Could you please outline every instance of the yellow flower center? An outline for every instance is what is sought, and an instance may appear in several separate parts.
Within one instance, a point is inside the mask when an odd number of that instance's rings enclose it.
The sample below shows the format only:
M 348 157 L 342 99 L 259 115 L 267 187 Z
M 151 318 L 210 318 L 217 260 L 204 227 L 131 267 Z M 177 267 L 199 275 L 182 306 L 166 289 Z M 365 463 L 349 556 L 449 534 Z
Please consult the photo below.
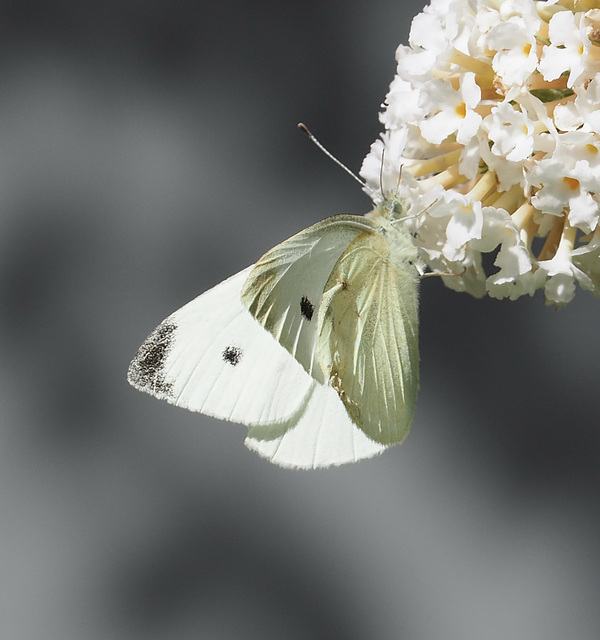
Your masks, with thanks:
M 458 105 L 455 110 L 456 113 L 459 117 L 464 119 L 467 111 L 466 104 L 463 102 Z
M 579 180 L 578 180 L 574 178 L 566 176 L 562 178 L 563 182 L 567 187 L 568 188 L 573 191 L 577 191 L 579 188 L 580 184 Z

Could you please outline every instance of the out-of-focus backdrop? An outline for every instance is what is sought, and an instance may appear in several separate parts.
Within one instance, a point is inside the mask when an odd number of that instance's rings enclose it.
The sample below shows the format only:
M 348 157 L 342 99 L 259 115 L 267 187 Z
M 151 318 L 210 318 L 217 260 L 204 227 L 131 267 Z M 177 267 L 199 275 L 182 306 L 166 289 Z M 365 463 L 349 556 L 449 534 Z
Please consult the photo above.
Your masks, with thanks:
M 330 214 L 367 212 L 371 203 L 356 185 L 295 130 L 302 119 L 340 159 L 357 169 L 380 129 L 377 114 L 395 69 L 394 48 L 406 40 L 411 18 L 422 8 L 420 2 L 323 0 L 288 4 L 271 1 L 38 2 L 4 2 L 0 20 L 0 423 L 0 637 L 23 640 L 353 639 L 468 640 L 596 640 L 600 635 L 599 585 L 600 484 L 599 301 L 581 291 L 565 310 L 546 309 L 540 297 L 513 303 L 474 299 L 446 290 L 437 278 L 422 283 L 421 394 L 412 433 L 403 445 L 357 465 L 312 473 L 277 469 L 243 447 L 245 429 L 180 410 L 133 390 L 124 380 L 128 363 L 147 333 L 173 310 L 255 259 L 274 244 Z

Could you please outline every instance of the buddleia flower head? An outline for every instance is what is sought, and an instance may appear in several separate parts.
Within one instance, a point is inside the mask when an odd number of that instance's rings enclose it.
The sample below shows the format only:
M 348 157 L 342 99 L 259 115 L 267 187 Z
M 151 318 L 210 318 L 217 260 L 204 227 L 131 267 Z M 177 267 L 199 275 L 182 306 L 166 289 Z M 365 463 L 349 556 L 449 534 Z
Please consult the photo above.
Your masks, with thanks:
M 572 299 L 578 285 L 600 297 L 600 0 L 433 0 L 412 22 L 408 46 L 399 46 L 396 56 L 398 65 L 380 118 L 385 130 L 365 158 L 361 172 L 371 192 L 397 192 L 408 205 L 405 218 L 425 261 L 432 270 L 456 275 L 443 277 L 448 287 L 480 296 L 515 299 L 542 289 L 547 302 L 561 307 Z

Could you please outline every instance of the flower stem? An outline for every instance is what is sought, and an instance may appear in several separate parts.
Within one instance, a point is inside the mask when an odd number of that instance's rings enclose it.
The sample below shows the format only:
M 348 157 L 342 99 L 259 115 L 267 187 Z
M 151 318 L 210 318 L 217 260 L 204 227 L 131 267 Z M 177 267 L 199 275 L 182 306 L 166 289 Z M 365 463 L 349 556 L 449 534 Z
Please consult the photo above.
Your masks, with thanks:
M 418 160 L 406 167 L 409 172 L 415 177 L 420 177 L 424 175 L 440 173 L 449 167 L 457 164 L 460 157 L 461 149 L 457 149 L 433 157 L 425 160 Z
M 454 49 L 449 59 L 450 62 L 456 64 L 466 70 L 474 72 L 478 76 L 486 80 L 485 84 L 490 84 L 493 80 L 495 75 L 490 62 L 480 60 Z
M 523 229 L 532 216 L 536 209 L 528 202 L 524 202 L 511 216 L 514 224 L 519 228 Z
M 436 186 L 440 185 L 447 189 L 458 185 L 462 183 L 466 180 L 466 177 L 459 173 L 458 165 L 454 165 L 440 173 L 419 181 L 424 191 L 430 190 Z
M 483 174 L 472 189 L 467 194 L 473 201 L 483 201 L 490 192 L 497 187 L 496 175 L 494 171 L 489 170 Z
M 510 213 L 517 210 L 524 198 L 522 187 L 520 184 L 516 184 L 508 190 L 500 194 L 495 192 L 487 199 L 490 200 L 489 204 L 497 208 L 502 208 Z M 487 200 L 483 205 L 488 205 Z
M 566 216 L 558 219 L 550 231 L 542 248 L 537 258 L 540 261 L 549 259 L 555 255 L 560 243 L 560 239 L 564 230 L 566 221 Z

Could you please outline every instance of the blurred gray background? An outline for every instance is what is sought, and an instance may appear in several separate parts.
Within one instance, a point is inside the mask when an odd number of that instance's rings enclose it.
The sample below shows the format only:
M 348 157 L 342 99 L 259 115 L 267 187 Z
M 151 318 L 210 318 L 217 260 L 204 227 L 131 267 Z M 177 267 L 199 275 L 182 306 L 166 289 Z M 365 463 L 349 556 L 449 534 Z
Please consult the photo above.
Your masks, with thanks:
M 540 296 L 513 303 L 474 299 L 446 290 L 436 278 L 422 283 L 422 389 L 412 433 L 403 445 L 361 464 L 314 473 L 277 469 L 244 448 L 244 429 L 171 407 L 130 388 L 124 379 L 128 363 L 147 333 L 177 307 L 253 261 L 272 245 L 330 214 L 367 212 L 371 204 L 357 186 L 295 130 L 298 120 L 306 121 L 330 150 L 356 170 L 380 129 L 376 115 L 395 71 L 394 52 L 422 5 L 418 2 L 324 0 L 287 4 L 270 1 L 39 2 L 28 0 L 0 4 L 0 323 L 2 342 L 0 397 L 0 638 L 32 640 L 124 640 L 380 638 L 423 640 L 600 638 L 599 587 L 600 395 L 598 391 L 600 301 L 581 291 L 565 310 L 546 309 Z

